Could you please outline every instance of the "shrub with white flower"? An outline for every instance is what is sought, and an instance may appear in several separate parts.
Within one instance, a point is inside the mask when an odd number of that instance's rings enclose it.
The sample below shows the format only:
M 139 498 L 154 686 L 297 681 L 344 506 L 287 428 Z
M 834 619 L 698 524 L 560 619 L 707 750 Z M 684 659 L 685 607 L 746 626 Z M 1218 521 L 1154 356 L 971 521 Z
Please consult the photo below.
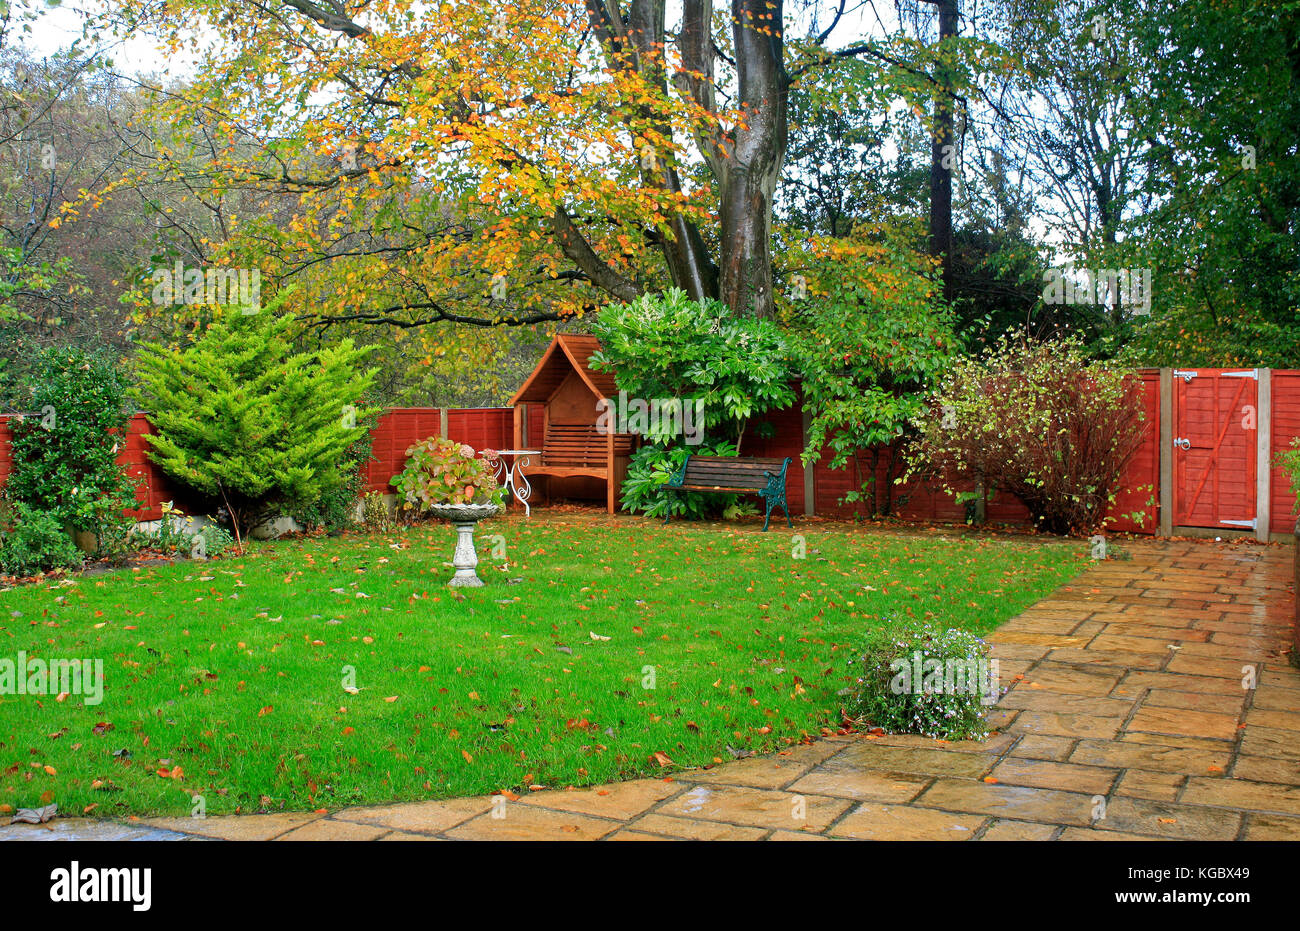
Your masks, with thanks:
M 984 739 L 990 733 L 984 713 L 1006 691 L 1000 687 L 996 660 L 991 660 L 988 644 L 967 631 L 956 629 L 941 630 L 925 622 L 908 622 L 901 627 L 893 626 L 869 633 L 860 652 L 850 659 L 856 678 L 846 711 L 850 719 L 863 726 L 878 727 L 889 733 L 913 733 L 941 739 Z

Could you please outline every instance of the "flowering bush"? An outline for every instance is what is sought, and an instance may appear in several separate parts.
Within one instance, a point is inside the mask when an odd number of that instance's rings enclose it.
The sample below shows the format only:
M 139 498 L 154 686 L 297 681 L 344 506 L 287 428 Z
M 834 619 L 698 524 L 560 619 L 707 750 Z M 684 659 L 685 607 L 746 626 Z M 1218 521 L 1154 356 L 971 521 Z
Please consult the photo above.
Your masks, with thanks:
M 909 474 L 935 474 L 960 501 L 964 496 L 951 486 L 963 482 L 981 482 L 989 491 L 1010 491 L 1024 503 L 1041 529 L 1056 534 L 1089 534 L 1101 528 L 1109 506 L 1115 503 L 1125 471 L 1143 441 L 1145 430 L 1141 383 L 1139 377 L 1090 362 L 1076 339 L 1030 345 L 1006 337 L 980 358 L 960 358 L 953 363 L 940 390 L 931 397 L 928 414 L 916 422 L 922 433 L 909 454 Z
M 893 733 L 915 733 L 942 739 L 984 739 L 989 733 L 983 710 L 1001 695 L 996 660 L 990 661 L 988 645 L 971 633 L 958 629 L 940 630 L 920 621 L 903 626 L 870 633 L 859 654 L 849 660 L 857 676 L 846 712 L 852 720 Z
M 504 490 L 497 483 L 492 465 L 487 461 L 476 457 L 475 450 L 467 445 L 432 436 L 408 448 L 405 469 L 391 479 L 391 484 L 396 488 L 404 507 L 420 513 L 437 504 L 504 503 Z

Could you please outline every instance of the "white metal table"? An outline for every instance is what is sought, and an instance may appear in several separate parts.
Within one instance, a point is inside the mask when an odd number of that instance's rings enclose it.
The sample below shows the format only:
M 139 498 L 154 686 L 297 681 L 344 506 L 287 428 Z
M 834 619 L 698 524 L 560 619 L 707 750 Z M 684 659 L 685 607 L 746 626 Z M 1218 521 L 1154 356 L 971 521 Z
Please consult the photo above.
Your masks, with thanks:
M 495 456 L 485 455 L 493 464 L 496 477 L 509 494 L 513 495 L 524 507 L 526 516 L 531 516 L 528 500 L 533 490 L 521 467 L 528 465 L 529 457 L 540 455 L 541 450 L 525 449 L 502 449 L 493 451 Z

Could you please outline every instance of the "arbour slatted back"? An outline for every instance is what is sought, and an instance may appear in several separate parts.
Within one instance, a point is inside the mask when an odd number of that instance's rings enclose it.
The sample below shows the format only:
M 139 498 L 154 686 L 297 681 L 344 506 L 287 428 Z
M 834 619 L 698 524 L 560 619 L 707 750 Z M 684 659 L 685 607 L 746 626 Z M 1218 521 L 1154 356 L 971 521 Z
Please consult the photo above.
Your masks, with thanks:
M 791 458 L 721 457 L 688 455 L 680 470 L 673 475 L 664 487 L 675 490 L 689 491 L 743 493 L 755 493 L 765 501 L 766 509 L 763 530 L 767 531 L 773 507 L 779 506 L 785 514 L 789 525 L 793 529 L 786 500 L 786 477 Z M 670 518 L 666 514 L 664 523 Z
M 541 464 L 546 467 L 606 469 L 608 456 L 608 437 L 593 424 L 555 424 L 547 423 L 542 450 Z M 619 456 L 631 455 L 632 437 L 628 435 L 614 435 L 614 455 Z

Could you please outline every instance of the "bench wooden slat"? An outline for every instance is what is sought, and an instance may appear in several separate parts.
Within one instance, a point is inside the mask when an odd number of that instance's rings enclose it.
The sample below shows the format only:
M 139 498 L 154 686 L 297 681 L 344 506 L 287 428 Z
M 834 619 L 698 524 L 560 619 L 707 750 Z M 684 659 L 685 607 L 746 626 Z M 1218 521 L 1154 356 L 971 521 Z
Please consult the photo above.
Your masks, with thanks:
M 696 456 L 688 456 L 683 468 L 672 475 L 665 487 L 677 490 L 690 491 L 737 493 L 756 493 L 766 502 L 766 510 L 763 531 L 767 530 L 772 508 L 778 505 L 785 512 L 788 524 L 793 527 L 785 500 L 787 472 L 791 459 Z

